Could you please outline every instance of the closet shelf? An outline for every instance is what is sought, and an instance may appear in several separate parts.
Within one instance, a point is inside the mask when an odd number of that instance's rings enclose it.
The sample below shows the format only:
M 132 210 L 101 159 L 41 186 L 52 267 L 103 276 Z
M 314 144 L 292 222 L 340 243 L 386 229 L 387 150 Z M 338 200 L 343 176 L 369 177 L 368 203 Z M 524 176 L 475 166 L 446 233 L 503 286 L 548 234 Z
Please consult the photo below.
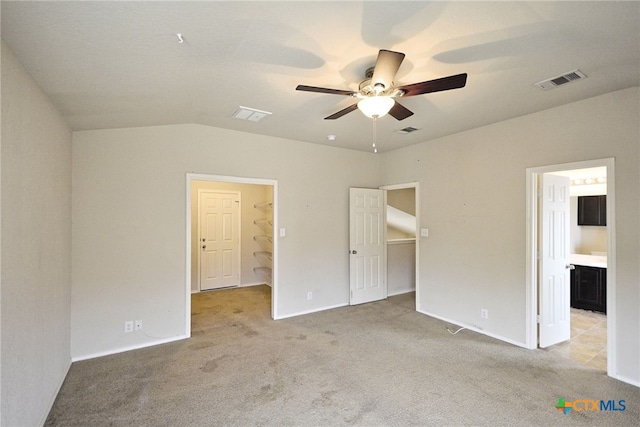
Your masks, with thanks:
M 263 203 L 258 203 L 254 204 L 254 207 L 257 208 L 272 208 L 273 205 L 272 202 L 261 202 Z
M 256 251 L 255 253 L 254 251 L 254 256 L 259 257 L 267 258 L 271 263 L 272 259 L 272 253 L 269 251 Z
M 254 219 L 254 224 L 259 225 L 263 225 L 267 224 L 269 225 L 273 225 L 273 223 L 271 220 L 263 219 L 256 219 L 255 221 Z
M 262 277 L 267 285 L 271 286 L 272 280 L 272 273 L 271 268 L 267 267 L 256 267 L 255 266 L 254 271 L 258 276 Z
M 253 270 L 257 278 L 264 281 L 267 285 L 272 286 L 272 274 L 273 256 L 272 254 L 274 243 L 272 235 L 273 231 L 273 215 L 272 210 L 273 206 L 271 202 L 255 203 L 254 208 L 262 210 L 256 219 L 252 222 L 257 225 L 260 233 L 253 236 L 254 241 L 256 241 L 260 247 L 259 250 L 253 252 L 259 266 L 254 267 Z

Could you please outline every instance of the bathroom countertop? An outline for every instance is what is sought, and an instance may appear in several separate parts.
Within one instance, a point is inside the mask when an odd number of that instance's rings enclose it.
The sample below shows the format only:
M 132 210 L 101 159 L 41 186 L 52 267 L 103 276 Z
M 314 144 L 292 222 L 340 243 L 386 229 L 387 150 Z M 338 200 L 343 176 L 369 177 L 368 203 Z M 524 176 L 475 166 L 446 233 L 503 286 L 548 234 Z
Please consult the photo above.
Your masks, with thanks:
M 607 268 L 607 257 L 605 256 L 590 255 L 580 254 L 570 254 L 570 263 L 574 265 L 578 265 L 585 266 L 601 268 Z

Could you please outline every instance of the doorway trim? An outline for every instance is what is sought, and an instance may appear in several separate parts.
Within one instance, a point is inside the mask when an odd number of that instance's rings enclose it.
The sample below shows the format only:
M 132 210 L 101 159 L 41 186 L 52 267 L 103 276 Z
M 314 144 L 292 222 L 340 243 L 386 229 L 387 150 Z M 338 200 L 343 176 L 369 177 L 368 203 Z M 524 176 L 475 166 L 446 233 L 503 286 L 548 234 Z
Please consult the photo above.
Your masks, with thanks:
M 278 228 L 278 189 L 277 180 L 271 179 L 254 178 L 214 175 L 191 173 L 186 173 L 186 202 L 185 206 L 186 216 L 185 281 L 184 295 L 185 299 L 185 336 L 191 337 L 191 268 L 190 268 L 192 256 L 191 246 L 192 242 L 191 235 L 192 224 L 191 217 L 192 202 L 191 191 L 192 181 L 198 181 L 221 182 L 230 183 L 263 185 L 272 187 L 273 201 L 273 219 L 272 217 L 273 236 L 276 236 L 275 232 Z M 278 315 L 278 239 L 274 238 L 272 256 L 273 263 L 272 268 L 271 305 L 271 315 L 272 319 L 276 319 Z
M 614 158 L 606 158 L 529 168 L 526 169 L 526 306 L 525 312 L 526 318 L 526 332 L 525 347 L 531 349 L 536 349 L 538 345 L 537 320 L 538 292 L 537 254 L 538 248 L 538 197 L 537 184 L 538 176 L 546 173 L 605 166 L 607 170 L 607 301 L 607 372 L 609 376 L 615 377 L 616 367 L 616 258 L 615 202 L 615 179 Z
M 413 182 L 381 186 L 380 189 L 385 190 L 397 190 L 410 188 L 414 188 L 415 204 L 416 227 L 415 256 L 415 309 L 418 310 L 420 298 L 420 288 L 419 283 L 420 277 L 419 273 L 420 259 L 419 257 L 420 237 L 420 206 L 419 185 L 418 181 Z

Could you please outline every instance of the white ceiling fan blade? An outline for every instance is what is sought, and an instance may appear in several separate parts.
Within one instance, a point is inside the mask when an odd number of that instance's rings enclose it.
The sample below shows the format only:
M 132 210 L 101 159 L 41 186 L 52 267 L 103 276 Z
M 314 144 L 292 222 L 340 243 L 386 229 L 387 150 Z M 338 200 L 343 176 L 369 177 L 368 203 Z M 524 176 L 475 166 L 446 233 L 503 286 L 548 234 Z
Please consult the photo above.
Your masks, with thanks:
M 386 50 L 379 50 L 378 56 L 372 77 L 371 83 L 374 88 L 378 92 L 392 87 L 394 78 L 405 56 L 403 53 Z

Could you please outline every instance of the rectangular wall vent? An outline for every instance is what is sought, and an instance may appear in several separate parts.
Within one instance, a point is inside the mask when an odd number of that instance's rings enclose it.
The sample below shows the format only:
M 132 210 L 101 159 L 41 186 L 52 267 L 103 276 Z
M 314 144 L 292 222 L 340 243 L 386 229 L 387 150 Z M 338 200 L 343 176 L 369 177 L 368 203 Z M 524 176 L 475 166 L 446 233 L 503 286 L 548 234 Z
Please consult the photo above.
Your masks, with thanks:
M 251 121 L 258 122 L 271 115 L 273 113 L 269 112 L 255 109 L 247 107 L 240 106 L 230 117 L 238 119 Z
M 549 79 L 544 80 L 535 84 L 538 88 L 545 90 L 553 89 L 559 86 L 575 81 L 587 78 L 587 77 L 584 73 L 577 69 L 566 73 Z
M 407 134 L 419 130 L 418 128 L 410 127 L 405 127 L 405 128 L 398 130 L 395 132 L 402 134 Z

